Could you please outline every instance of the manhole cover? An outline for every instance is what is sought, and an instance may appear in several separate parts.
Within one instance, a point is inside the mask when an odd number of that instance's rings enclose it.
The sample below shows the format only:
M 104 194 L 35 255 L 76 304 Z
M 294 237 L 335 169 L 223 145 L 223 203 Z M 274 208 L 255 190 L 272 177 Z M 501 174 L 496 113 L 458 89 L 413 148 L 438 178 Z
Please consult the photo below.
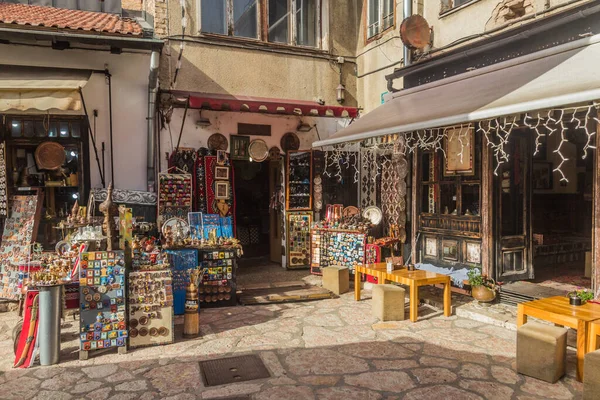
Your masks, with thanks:
M 203 375 L 206 386 L 213 386 L 265 378 L 270 377 L 270 374 L 259 356 L 255 355 L 247 355 L 245 356 L 233 357 L 199 362 Z

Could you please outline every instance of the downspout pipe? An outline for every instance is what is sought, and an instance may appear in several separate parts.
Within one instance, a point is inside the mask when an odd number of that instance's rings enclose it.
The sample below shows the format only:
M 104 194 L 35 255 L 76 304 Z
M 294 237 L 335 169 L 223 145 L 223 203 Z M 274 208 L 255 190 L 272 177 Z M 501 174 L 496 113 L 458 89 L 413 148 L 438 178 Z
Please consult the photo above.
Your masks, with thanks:
M 410 48 L 405 44 L 403 47 L 403 53 L 404 67 L 408 66 L 412 64 L 412 54 Z M 413 14 L 412 0 L 404 0 L 403 5 L 403 18 L 405 19 L 409 17 Z
M 147 192 L 155 192 L 156 180 L 156 165 L 155 161 L 156 155 L 156 138 L 154 126 L 156 111 L 156 101 L 158 89 L 158 77 L 160 61 L 160 53 L 157 51 L 152 51 L 150 59 L 149 79 L 148 88 L 148 99 L 147 122 Z

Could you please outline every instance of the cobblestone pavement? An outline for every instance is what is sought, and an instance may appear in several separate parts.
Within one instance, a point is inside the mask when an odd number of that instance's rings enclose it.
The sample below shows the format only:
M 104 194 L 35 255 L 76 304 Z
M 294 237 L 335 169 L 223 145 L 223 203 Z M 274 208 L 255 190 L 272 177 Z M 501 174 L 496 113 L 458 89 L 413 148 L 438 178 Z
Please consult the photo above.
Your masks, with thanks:
M 568 359 L 568 375 L 554 385 L 515 374 L 515 331 L 454 316 L 447 318 L 426 306 L 421 306 L 419 322 L 379 322 L 371 316 L 371 300 L 354 302 L 352 293 L 347 293 L 340 298 L 302 303 L 209 309 L 201 311 L 202 337 L 184 341 L 178 331 L 175 344 L 131 350 L 125 355 L 105 353 L 81 362 L 77 358 L 76 325 L 68 319 L 63 325 L 61 364 L 50 367 L 35 367 L 28 370 L 12 370 L 13 355 L 10 330 L 16 321 L 14 313 L 3 313 L 0 317 L 0 397 L 4 399 L 183 399 L 243 399 L 266 400 L 319 399 L 328 400 L 433 399 L 568 399 L 581 397 L 582 385 L 575 380 L 574 352 L 570 349 Z M 259 354 L 271 373 L 271 378 L 213 387 L 204 387 L 198 361 L 248 353 Z M 363 298 L 370 296 L 365 290 Z

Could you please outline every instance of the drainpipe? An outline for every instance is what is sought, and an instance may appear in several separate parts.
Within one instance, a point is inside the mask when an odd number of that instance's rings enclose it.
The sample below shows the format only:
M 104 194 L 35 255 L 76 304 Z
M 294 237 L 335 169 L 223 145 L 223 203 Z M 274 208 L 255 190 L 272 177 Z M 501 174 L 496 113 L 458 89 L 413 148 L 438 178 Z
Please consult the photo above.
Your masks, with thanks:
M 408 18 L 408 17 L 412 16 L 413 12 L 412 7 L 412 1 L 414 0 L 404 0 L 403 5 L 403 14 L 404 19 Z M 405 44 L 403 47 L 403 53 L 404 65 L 405 67 L 411 64 L 412 64 L 412 55 L 410 49 Z
M 160 59 L 160 55 L 158 51 L 152 51 L 150 59 L 149 81 L 148 88 L 148 103 L 147 126 L 147 190 L 150 192 L 155 192 L 155 188 L 156 182 L 155 177 L 156 175 L 155 160 L 156 135 L 154 133 L 154 122 L 156 107 L 156 99 L 158 88 L 158 76 Z

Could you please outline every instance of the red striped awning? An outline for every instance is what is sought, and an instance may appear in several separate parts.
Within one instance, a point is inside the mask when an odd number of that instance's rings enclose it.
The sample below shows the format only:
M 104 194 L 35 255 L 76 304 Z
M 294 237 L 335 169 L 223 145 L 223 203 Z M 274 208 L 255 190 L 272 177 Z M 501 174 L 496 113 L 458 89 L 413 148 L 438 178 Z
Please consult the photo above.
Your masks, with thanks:
M 359 109 L 355 107 L 334 106 L 322 105 L 316 102 L 297 100 L 269 98 L 246 96 L 178 91 L 172 91 L 170 92 L 176 99 L 185 101 L 189 96 L 189 108 L 196 109 L 206 109 L 216 111 L 228 111 L 247 112 L 271 114 L 322 117 L 354 118 L 357 117 Z

